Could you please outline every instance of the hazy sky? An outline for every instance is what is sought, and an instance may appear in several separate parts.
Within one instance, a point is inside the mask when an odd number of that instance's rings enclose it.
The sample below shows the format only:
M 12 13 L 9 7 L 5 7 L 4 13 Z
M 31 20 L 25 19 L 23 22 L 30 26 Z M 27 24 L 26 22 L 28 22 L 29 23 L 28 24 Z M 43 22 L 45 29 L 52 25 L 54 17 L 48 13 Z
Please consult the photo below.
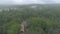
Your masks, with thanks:
M 42 4 L 53 3 L 60 3 L 60 0 L 0 0 L 0 4 L 26 4 L 37 3 Z

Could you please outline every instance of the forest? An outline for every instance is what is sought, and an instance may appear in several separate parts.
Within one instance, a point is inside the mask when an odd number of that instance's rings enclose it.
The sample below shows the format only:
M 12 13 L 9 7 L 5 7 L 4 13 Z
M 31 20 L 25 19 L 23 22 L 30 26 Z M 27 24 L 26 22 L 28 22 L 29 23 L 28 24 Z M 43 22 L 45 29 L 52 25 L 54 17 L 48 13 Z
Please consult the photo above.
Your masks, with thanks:
M 20 22 L 21 18 L 24 18 L 28 25 L 28 30 L 31 31 L 32 34 L 60 34 L 60 6 L 58 4 L 57 6 L 51 5 L 24 5 L 22 6 L 21 6 L 17 8 L 0 8 L 0 34 L 18 34 L 20 29 Z

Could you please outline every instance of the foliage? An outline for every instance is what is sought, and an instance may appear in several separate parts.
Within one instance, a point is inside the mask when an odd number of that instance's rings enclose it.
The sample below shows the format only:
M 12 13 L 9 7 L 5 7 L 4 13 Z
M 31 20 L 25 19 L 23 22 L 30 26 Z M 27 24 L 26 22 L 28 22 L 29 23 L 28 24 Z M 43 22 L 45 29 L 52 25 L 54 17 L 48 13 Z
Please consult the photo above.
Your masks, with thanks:
M 18 8 L 8 8 L 8 10 L 5 10 L 1 8 L 3 10 L 1 11 L 0 12 L 0 26 L 5 26 L 7 29 L 7 33 L 10 34 L 18 34 L 18 32 L 20 29 L 20 24 L 19 24 L 22 18 L 26 20 L 28 24 L 28 30 L 31 31 L 32 34 L 47 34 L 51 32 L 51 31 L 55 31 L 53 33 L 56 31 L 59 31 L 56 29 L 60 29 L 60 7 L 59 6 L 55 6 L 45 5 L 35 5 L 38 6 L 33 8 L 31 4 L 31 6 L 29 5 L 25 5 L 27 6 L 23 6 Z M 6 9 L 6 8 L 5 7 L 5 9 Z

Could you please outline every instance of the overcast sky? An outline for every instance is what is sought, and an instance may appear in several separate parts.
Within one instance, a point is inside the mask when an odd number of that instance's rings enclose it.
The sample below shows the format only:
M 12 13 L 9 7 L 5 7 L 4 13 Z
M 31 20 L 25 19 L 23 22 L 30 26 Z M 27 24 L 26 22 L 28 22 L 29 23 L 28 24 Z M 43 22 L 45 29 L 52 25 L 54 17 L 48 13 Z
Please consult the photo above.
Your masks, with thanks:
M 0 4 L 28 4 L 35 3 L 42 4 L 53 3 L 60 3 L 60 0 L 0 0 Z

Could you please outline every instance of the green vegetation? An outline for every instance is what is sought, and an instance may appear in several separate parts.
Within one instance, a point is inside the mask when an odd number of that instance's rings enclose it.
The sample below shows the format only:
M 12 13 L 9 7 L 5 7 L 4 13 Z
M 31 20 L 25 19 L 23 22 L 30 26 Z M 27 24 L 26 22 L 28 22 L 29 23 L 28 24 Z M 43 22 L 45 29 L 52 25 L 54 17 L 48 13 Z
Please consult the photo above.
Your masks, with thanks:
M 50 33 L 56 34 L 56 30 L 58 34 L 59 34 L 60 28 L 60 7 L 59 6 L 55 6 L 45 5 L 35 5 L 38 7 L 32 7 L 28 5 L 27 6 L 23 6 L 15 9 L 7 8 L 10 10 L 4 10 L 0 11 L 0 26 L 4 26 L 5 28 L 6 31 L 4 31 L 3 30 L 3 34 L 5 32 L 6 33 L 7 30 L 7 32 L 9 34 L 18 34 L 20 29 L 20 24 L 19 24 L 21 20 L 21 18 L 24 18 L 26 21 L 28 25 L 28 30 L 31 31 L 32 34 L 52 34 Z

